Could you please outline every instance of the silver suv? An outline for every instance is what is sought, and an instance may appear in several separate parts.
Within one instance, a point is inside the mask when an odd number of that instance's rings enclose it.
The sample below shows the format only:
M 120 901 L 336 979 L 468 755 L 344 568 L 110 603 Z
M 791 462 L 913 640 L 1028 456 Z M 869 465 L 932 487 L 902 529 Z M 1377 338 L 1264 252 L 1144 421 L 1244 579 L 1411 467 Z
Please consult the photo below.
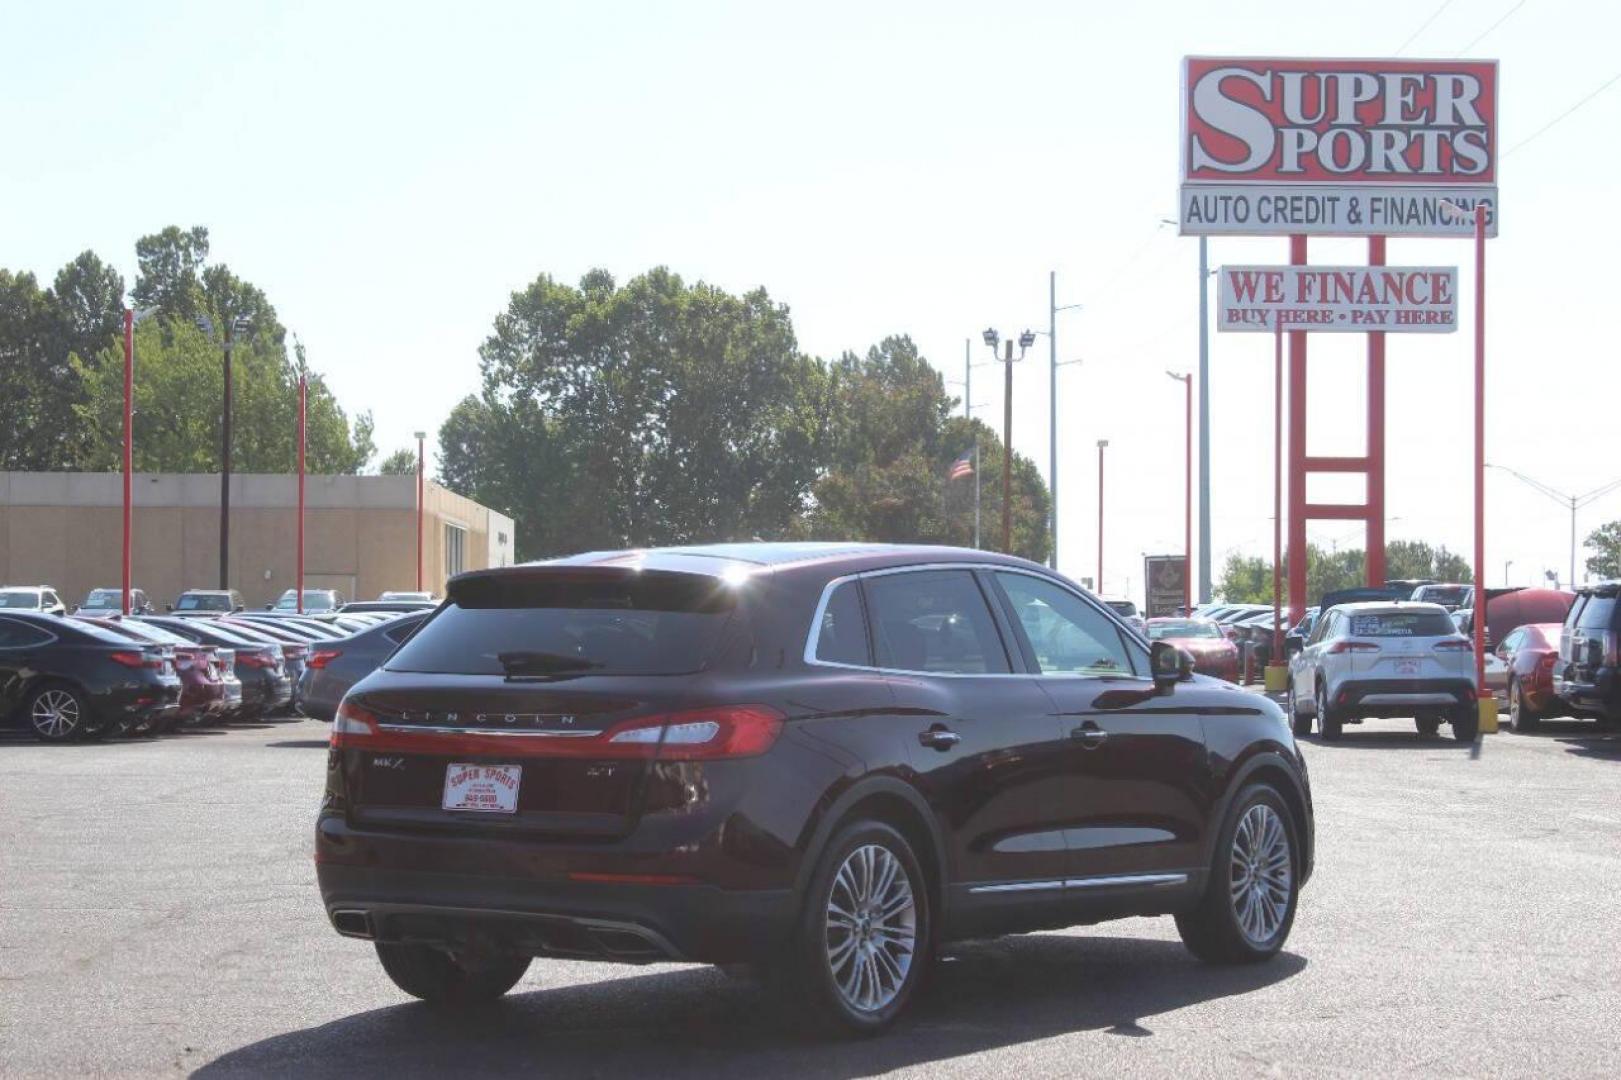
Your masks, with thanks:
M 1458 741 L 1473 742 L 1478 732 L 1478 714 L 1472 646 L 1439 603 L 1372 601 L 1336 605 L 1320 616 L 1304 646 L 1289 662 L 1288 708 L 1296 735 L 1310 734 L 1314 717 L 1325 741 L 1339 739 L 1343 725 L 1372 717 L 1413 717 L 1420 735 L 1435 736 L 1442 722 L 1449 722 Z

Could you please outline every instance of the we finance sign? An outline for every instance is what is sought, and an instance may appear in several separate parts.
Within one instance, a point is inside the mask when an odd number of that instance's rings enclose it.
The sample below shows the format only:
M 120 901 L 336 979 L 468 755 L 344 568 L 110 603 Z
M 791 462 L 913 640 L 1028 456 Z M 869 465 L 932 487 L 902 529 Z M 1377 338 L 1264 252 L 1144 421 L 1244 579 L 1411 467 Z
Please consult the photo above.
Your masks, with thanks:
M 1455 267 L 1283 266 L 1223 266 L 1219 271 L 1218 329 L 1224 331 L 1273 332 L 1277 327 L 1314 332 L 1392 332 L 1447 333 L 1457 330 L 1457 275 Z
M 1470 236 L 1476 203 L 1487 207 L 1488 236 L 1497 233 L 1497 63 L 1491 61 L 1310 60 L 1189 57 L 1183 66 L 1180 231 L 1190 235 Z

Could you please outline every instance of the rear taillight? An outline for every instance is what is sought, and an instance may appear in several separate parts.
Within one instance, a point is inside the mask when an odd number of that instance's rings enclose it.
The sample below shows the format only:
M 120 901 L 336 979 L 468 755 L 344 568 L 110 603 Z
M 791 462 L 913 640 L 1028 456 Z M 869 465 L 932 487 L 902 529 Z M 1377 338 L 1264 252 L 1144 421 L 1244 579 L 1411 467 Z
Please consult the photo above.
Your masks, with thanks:
M 780 734 L 783 721 L 781 714 L 765 706 L 724 706 L 638 719 L 620 725 L 606 733 L 607 746 L 631 752 L 623 756 L 655 756 L 661 760 L 700 760 L 757 756 L 769 750 Z
M 1605 630 L 1601 636 L 1604 661 L 1605 666 L 1617 666 L 1621 661 L 1621 639 L 1615 631 Z
M 638 717 L 597 733 L 524 737 L 474 730 L 451 732 L 442 730 L 418 731 L 392 726 L 367 710 L 346 700 L 339 707 L 332 726 L 332 748 L 365 745 L 368 749 L 452 753 L 499 753 L 510 756 L 687 761 L 745 758 L 766 753 L 780 735 L 784 718 L 778 711 L 762 705 L 720 706 Z
M 116 651 L 107 655 L 109 659 L 124 666 L 134 669 L 151 669 L 156 670 L 162 668 L 163 662 L 162 655 L 130 651 Z
M 1341 640 L 1336 642 L 1325 651 L 1330 654 L 1362 653 L 1379 652 L 1381 647 L 1370 642 Z
M 342 651 L 335 649 L 318 649 L 308 655 L 306 663 L 307 668 L 319 670 L 324 669 L 329 663 L 342 655 Z
M 1436 643 L 1433 647 L 1435 651 L 1472 651 L 1473 646 L 1469 641 L 1462 639 L 1445 639 Z
M 237 657 L 238 661 L 248 667 L 253 668 L 267 669 L 275 666 L 276 662 L 272 656 L 259 652 L 239 652 Z
M 1540 656 L 1537 662 L 1538 669 L 1552 669 L 1556 662 L 1557 658 L 1556 654 L 1550 653 Z

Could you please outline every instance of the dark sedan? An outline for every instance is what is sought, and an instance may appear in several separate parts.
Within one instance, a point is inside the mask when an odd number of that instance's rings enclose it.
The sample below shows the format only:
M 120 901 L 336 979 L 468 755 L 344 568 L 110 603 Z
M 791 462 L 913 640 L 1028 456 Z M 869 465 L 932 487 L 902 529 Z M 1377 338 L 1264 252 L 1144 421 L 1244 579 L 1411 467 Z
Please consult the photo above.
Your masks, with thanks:
M 1304 762 L 1280 708 L 1265 698 L 1193 673 L 1174 646 L 1148 643 L 1092 595 L 1040 565 L 982 551 L 878 544 L 754 544 L 599 553 L 452 578 L 445 601 L 385 663 L 350 689 L 338 710 L 315 832 L 315 867 L 327 916 L 338 933 L 373 942 L 384 971 L 407 994 L 461 1007 L 505 994 L 537 955 L 637 963 L 676 961 L 753 965 L 810 1022 L 874 1032 L 902 1013 L 942 942 L 1143 915 L 1172 915 L 1186 947 L 1210 963 L 1264 962 L 1284 947 L 1313 861 L 1313 812 Z
M 190 640 L 224 647 L 234 650 L 234 671 L 242 686 L 242 703 L 238 718 L 255 718 L 269 714 L 286 705 L 291 700 L 292 686 L 286 672 L 279 644 L 255 641 L 236 633 L 216 620 L 166 616 L 151 616 L 140 620 L 160 626 Z
M 427 617 L 427 611 L 399 618 L 337 641 L 313 646 L 298 687 L 297 696 L 304 715 L 331 722 L 343 697 L 354 684 L 377 668 Z
M 88 622 L 48 614 L 6 611 L 0 618 L 0 721 L 26 725 L 41 741 L 61 742 L 163 723 L 179 711 L 182 684 L 162 646 L 142 644 Z
M 193 642 L 156 626 L 117 616 L 103 617 L 75 615 L 75 619 L 92 623 L 136 641 L 172 648 L 174 668 L 182 683 L 180 706 L 170 725 L 198 723 L 218 716 L 240 705 L 240 685 L 236 684 L 233 691 L 227 686 L 221 649 L 215 646 Z M 166 729 L 161 723 L 146 729 L 155 733 Z M 229 659 L 229 650 L 222 653 Z

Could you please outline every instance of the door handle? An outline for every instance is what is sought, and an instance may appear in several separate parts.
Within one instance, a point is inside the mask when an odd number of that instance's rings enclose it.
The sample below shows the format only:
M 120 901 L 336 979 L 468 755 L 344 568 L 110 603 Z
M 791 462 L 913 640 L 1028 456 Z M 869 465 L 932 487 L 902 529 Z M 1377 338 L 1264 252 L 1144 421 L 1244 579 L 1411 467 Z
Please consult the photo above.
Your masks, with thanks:
M 936 725 L 918 734 L 918 741 L 924 746 L 943 752 L 949 750 L 961 741 L 961 736 L 942 725 Z
M 1088 721 L 1080 727 L 1072 730 L 1070 734 L 1072 738 L 1080 739 L 1085 749 L 1095 749 L 1103 745 L 1108 737 L 1108 732 L 1100 728 L 1093 721 Z

